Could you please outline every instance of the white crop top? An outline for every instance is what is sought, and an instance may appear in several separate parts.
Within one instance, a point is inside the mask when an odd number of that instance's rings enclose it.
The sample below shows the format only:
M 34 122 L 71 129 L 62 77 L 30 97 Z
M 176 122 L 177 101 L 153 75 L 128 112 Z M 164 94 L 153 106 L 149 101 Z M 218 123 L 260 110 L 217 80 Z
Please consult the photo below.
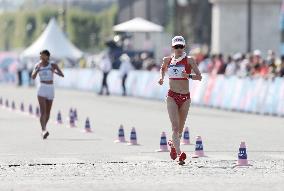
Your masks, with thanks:
M 52 63 L 51 65 L 50 61 L 48 65 L 44 67 L 40 67 L 39 69 L 39 73 L 40 81 L 53 81 L 53 76 Z

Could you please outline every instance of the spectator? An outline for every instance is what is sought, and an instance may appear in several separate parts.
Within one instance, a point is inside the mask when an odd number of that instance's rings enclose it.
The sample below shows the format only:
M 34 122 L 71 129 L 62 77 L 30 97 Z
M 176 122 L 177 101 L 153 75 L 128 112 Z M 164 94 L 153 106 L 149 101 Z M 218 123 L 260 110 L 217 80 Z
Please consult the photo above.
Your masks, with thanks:
M 284 77 L 284 55 L 282 55 L 281 58 L 281 63 L 279 73 L 278 75 L 281 77 Z
M 268 65 L 269 69 L 268 67 L 268 75 L 271 77 L 276 76 L 277 72 L 276 59 L 275 52 L 271 50 L 269 50 L 268 53 L 267 61 L 266 61 Z
M 225 70 L 225 75 L 227 76 L 231 76 L 236 74 L 237 68 L 236 62 L 233 60 L 231 56 L 228 56 L 228 58 Z
M 219 55 L 215 55 L 214 57 L 213 68 L 211 72 L 211 74 L 215 75 L 218 74 L 219 71 L 221 66 L 221 62 L 219 58 Z
M 251 75 L 254 76 L 261 76 L 262 72 L 263 73 L 262 71 L 263 63 L 261 55 L 261 52 L 259 50 L 255 50 L 253 53 L 253 59 L 251 71 Z
M 17 66 L 17 79 L 18 77 L 17 84 L 18 86 L 22 86 L 23 84 L 22 74 L 24 70 L 25 66 L 25 64 L 20 62 L 19 63 Z
M 124 54 L 120 56 L 120 58 L 121 64 L 119 69 L 122 80 L 122 84 L 123 96 L 126 96 L 126 88 L 125 84 L 128 74 L 132 69 L 133 71 L 133 67 L 130 61 L 130 59 L 127 54 Z
M 250 75 L 252 72 L 253 66 L 253 62 L 254 56 L 250 54 L 247 54 L 248 63 L 247 66 L 247 75 Z
M 28 61 L 27 64 L 28 78 L 29 86 L 34 86 L 34 81 L 31 76 L 34 68 L 34 62 L 30 61 Z
M 217 75 L 218 74 L 224 74 L 226 69 L 226 66 L 223 58 L 223 54 L 219 54 L 218 57 L 216 64 L 218 67 Z
M 216 56 L 214 53 L 212 56 L 211 54 L 210 62 L 209 60 L 207 71 L 208 69 L 208 73 L 212 73 L 213 70 L 215 65 L 215 60 Z
M 236 56 L 235 54 L 236 58 L 237 66 L 238 70 L 237 75 L 240 77 L 244 77 L 248 76 L 248 74 L 250 70 L 250 66 L 252 62 L 252 57 L 248 54 L 246 55 L 239 53 Z
M 196 50 L 192 52 L 194 56 L 195 60 L 196 58 L 196 63 L 198 64 L 203 60 L 205 59 L 204 55 L 202 53 L 200 48 L 197 48 Z
M 105 54 L 102 59 L 100 65 L 100 69 L 102 70 L 103 74 L 102 84 L 101 89 L 99 93 L 99 95 L 102 95 L 103 93 L 104 87 L 106 90 L 106 95 L 109 95 L 109 90 L 108 86 L 107 79 L 109 73 L 112 69 L 112 65 L 109 57 L 108 54 Z
M 208 67 L 210 60 L 208 53 L 207 55 L 205 55 L 203 60 L 200 62 L 198 66 L 201 73 L 208 73 Z
M 142 68 L 142 64 L 143 64 L 141 60 L 140 61 L 140 57 L 139 54 L 136 54 L 133 59 L 132 63 L 136 70 L 137 69 L 141 69 Z

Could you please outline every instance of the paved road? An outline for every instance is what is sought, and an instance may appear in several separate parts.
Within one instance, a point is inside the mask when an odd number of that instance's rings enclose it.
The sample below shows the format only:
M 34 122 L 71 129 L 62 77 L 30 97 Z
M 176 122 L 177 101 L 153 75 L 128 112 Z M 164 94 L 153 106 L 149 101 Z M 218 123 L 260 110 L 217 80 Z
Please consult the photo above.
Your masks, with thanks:
M 192 107 L 186 124 L 190 129 L 190 135 L 192 143 L 197 135 L 201 135 L 203 139 L 205 154 L 209 157 L 196 159 L 189 159 L 184 166 L 180 166 L 169 159 L 169 154 L 155 152 L 159 147 L 160 135 L 163 130 L 169 136 L 171 131 L 164 102 L 112 96 L 107 97 L 98 96 L 93 93 L 67 90 L 56 90 L 56 96 L 50 122 L 48 128 L 51 134 L 48 140 L 43 141 L 40 136 L 40 127 L 37 119 L 21 112 L 13 112 L 4 108 L 0 107 L 0 191 L 5 190 L 27 191 L 34 190 L 46 191 L 95 190 L 200 190 L 227 190 L 231 191 L 240 190 L 278 190 L 284 191 L 284 119 L 281 118 L 229 112 L 211 109 Z M 36 90 L 32 88 L 19 88 L 0 85 L 0 96 L 4 99 L 15 100 L 18 108 L 20 102 L 24 102 L 26 107 L 30 104 L 36 105 Z M 117 144 L 113 142 L 117 137 L 118 128 L 120 124 L 124 125 L 127 140 L 132 127 L 136 128 L 139 146 L 128 146 L 124 144 Z M 249 161 L 253 166 L 246 168 L 240 168 L 234 167 L 237 157 L 238 146 L 241 140 L 246 141 Z M 76 107 L 78 112 L 77 128 L 66 128 L 66 119 L 70 107 Z M 89 116 L 94 133 L 88 134 L 82 132 L 85 118 Z M 57 126 L 54 122 L 58 110 L 62 111 L 65 124 Z M 194 145 L 181 147 L 189 156 L 193 154 Z

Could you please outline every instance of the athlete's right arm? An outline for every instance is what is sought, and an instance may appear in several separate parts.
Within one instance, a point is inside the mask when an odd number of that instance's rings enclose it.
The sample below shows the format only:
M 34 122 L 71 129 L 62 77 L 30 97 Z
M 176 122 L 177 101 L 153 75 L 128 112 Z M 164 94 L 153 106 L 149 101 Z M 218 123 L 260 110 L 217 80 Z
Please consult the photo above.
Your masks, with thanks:
M 39 64 L 36 64 L 36 65 L 33 71 L 31 76 L 33 80 L 34 79 L 35 79 L 39 71 L 39 67 L 40 69 Z
M 160 71 L 160 78 L 158 82 L 161 86 L 162 85 L 164 80 L 165 73 L 167 68 L 167 64 L 168 64 L 170 58 L 169 57 L 165 57 L 164 56 L 163 61 Z

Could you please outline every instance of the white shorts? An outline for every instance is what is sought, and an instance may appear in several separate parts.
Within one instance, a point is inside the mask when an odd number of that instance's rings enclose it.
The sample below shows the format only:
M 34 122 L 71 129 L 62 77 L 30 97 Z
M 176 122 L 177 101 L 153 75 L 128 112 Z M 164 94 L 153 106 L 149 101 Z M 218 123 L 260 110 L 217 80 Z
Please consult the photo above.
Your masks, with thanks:
M 49 100 L 53 100 L 54 98 L 54 85 L 52 84 L 46 84 L 40 83 L 38 90 L 38 91 L 37 95 L 41 97 L 43 97 Z

